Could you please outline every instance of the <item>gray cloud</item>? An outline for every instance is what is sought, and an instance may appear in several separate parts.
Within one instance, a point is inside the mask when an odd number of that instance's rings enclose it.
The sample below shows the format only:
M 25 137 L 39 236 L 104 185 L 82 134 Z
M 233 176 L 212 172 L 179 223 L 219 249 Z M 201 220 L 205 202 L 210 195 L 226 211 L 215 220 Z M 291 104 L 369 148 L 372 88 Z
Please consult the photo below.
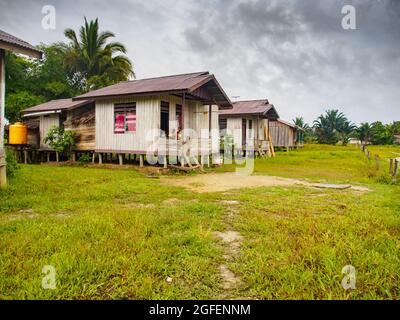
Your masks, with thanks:
M 72 5 L 65 1 L 40 1 L 2 0 L 0 15 L 0 28 L 35 43 L 63 40 L 63 30 L 68 27 L 78 28 L 86 14 L 88 18 L 99 17 L 101 27 L 115 32 L 119 41 L 127 44 L 129 57 L 134 61 L 138 78 L 201 70 L 208 70 L 214 73 L 230 95 L 247 99 L 268 97 L 276 106 L 282 116 L 289 120 L 296 116 L 304 115 L 307 121 L 311 121 L 328 107 L 339 107 L 355 122 L 376 120 L 391 121 L 400 118 L 400 94 L 398 88 L 400 80 L 400 1 L 390 0 L 296 1 L 292 0 L 250 1 L 239 0 L 177 1 L 168 0 L 138 1 L 119 0 L 111 1 L 77 1 Z M 57 28 L 54 32 L 41 29 L 41 6 L 52 3 L 57 9 Z M 341 26 L 341 7 L 346 4 L 355 5 L 357 16 L 357 30 L 343 30 Z

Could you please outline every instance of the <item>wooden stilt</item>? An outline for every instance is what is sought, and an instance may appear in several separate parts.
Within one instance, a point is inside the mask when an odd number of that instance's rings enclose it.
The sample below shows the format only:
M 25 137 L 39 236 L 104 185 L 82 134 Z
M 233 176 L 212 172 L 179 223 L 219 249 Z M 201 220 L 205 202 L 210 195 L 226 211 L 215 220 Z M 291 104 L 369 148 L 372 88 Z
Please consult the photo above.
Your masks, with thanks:
M 76 162 L 76 154 L 74 151 L 72 154 L 72 161 L 75 162 Z
M 119 164 L 119 165 L 123 165 L 123 155 L 122 154 L 118 154 Z
M 394 161 L 394 159 L 390 159 L 389 171 L 390 175 L 393 175 Z
M 163 160 L 164 168 L 167 168 L 168 166 L 168 157 L 165 155 Z
M 56 162 L 59 162 L 59 154 L 60 153 L 56 152 Z
M 96 154 L 94 151 L 92 154 L 92 162 L 94 165 L 95 161 Z
M 28 164 L 28 154 L 27 150 L 25 150 L 23 151 L 24 157 L 24 164 Z
M 50 153 L 48 152 L 46 152 L 47 158 L 47 162 L 50 162 Z
M 98 155 L 99 159 L 99 163 L 101 166 L 102 162 L 102 155 L 104 154 L 100 153 Z
M 139 155 L 140 167 L 143 167 L 144 166 L 144 162 L 143 155 Z

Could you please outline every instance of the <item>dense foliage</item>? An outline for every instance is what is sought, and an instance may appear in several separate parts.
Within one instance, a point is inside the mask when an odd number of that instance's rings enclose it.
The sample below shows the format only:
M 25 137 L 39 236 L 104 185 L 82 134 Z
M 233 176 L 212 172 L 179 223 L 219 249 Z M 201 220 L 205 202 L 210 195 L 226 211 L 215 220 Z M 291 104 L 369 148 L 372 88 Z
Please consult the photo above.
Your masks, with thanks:
M 70 153 L 72 148 L 75 144 L 75 133 L 72 131 L 65 131 L 62 127 L 54 126 L 52 127 L 51 127 L 48 133 L 44 139 L 45 143 L 49 144 L 49 146 L 59 153 Z
M 126 53 L 125 47 L 117 42 L 107 42 L 114 34 L 108 31 L 99 32 L 98 19 L 88 22 L 85 17 L 85 24 L 80 29 L 80 41 L 72 29 L 66 29 L 65 34 L 69 43 L 58 42 L 48 45 L 41 44 L 39 47 L 44 53 L 43 59 L 36 61 L 19 56 L 8 52 L 6 56 L 6 118 L 11 122 L 21 121 L 21 110 L 53 99 L 68 98 L 95 89 L 125 80 L 134 75 L 132 64 L 127 57 L 118 53 Z
M 379 121 L 377 121 L 371 124 L 367 123 L 361 123 L 358 127 L 348 120 L 346 116 L 338 110 L 327 110 L 325 114 L 319 116 L 314 122 L 312 128 L 307 124 L 302 117 L 295 118 L 293 121 L 296 125 L 304 130 L 306 143 L 317 142 L 323 144 L 335 144 L 340 143 L 345 145 L 353 138 L 360 140 L 360 142 L 365 144 L 384 145 L 397 143 L 395 137 L 400 134 L 400 120 L 386 125 Z
M 8 178 L 10 178 L 14 177 L 16 173 L 20 168 L 20 166 L 19 166 L 16 158 L 14 153 L 10 150 L 6 149 L 6 164 L 7 162 L 6 170 L 6 174 Z

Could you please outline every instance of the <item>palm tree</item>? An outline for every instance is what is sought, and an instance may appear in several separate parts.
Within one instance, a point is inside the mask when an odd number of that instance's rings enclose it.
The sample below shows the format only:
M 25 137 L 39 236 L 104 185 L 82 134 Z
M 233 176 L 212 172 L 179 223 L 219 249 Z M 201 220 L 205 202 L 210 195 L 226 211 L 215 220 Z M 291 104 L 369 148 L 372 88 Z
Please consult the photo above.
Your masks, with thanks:
M 342 140 L 343 145 L 347 143 L 350 133 L 354 130 L 355 126 L 349 122 L 345 115 L 337 110 L 327 110 L 325 115 L 320 115 L 314 122 L 314 128 L 317 135 L 317 139 L 319 143 L 334 144 Z
M 124 45 L 118 42 L 108 42 L 109 39 L 116 36 L 110 31 L 99 32 L 98 18 L 89 22 L 84 17 L 85 24 L 79 29 L 79 40 L 76 32 L 72 29 L 66 29 L 64 33 L 66 37 L 70 40 L 68 44 L 62 45 L 65 55 L 65 65 L 78 78 L 85 84 L 86 90 L 93 89 L 123 81 L 135 76 L 132 63 L 125 55 L 127 50 Z
M 308 130 L 310 128 L 308 124 L 304 121 L 303 117 L 296 117 L 296 118 L 292 120 L 295 125 L 305 130 Z
M 361 123 L 359 127 L 356 130 L 356 134 L 358 138 L 361 142 L 362 144 L 366 144 L 372 141 L 373 137 L 373 133 L 372 128 L 370 124 L 366 122 L 367 123 Z

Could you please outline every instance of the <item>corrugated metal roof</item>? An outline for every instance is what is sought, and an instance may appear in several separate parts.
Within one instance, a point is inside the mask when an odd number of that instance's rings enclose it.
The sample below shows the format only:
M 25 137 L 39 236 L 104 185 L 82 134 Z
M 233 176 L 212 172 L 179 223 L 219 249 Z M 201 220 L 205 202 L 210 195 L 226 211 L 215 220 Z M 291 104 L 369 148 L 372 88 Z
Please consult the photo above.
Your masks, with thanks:
M 36 56 L 41 57 L 42 53 L 43 52 L 39 50 L 32 45 L 25 41 L 1 30 L 0 31 L 0 48 L 2 48 L 1 43 L 2 42 L 3 42 L 12 46 L 17 48 L 18 47 L 33 52 Z M 8 47 L 4 49 L 8 49 Z
M 28 108 L 22 111 L 25 114 L 48 111 L 65 110 L 72 109 L 83 105 L 91 103 L 93 101 L 89 100 L 74 101 L 70 98 L 66 99 L 64 99 L 52 100 L 45 103 Z
M 270 111 L 275 119 L 279 117 L 273 105 L 268 102 L 267 98 L 262 100 L 258 100 L 240 101 L 232 103 L 234 109 L 226 110 L 221 110 L 219 115 L 228 116 L 251 115 L 267 115 Z
M 304 131 L 304 129 L 294 124 L 287 121 L 280 119 L 276 119 L 278 120 L 273 120 L 275 121 L 285 125 L 293 128 L 299 130 Z
M 210 93 L 217 101 L 219 103 L 231 106 L 231 102 L 213 75 L 208 72 L 197 72 L 193 73 L 175 75 L 153 78 L 121 82 L 117 84 L 89 92 L 80 96 L 73 98 L 73 100 L 92 99 L 126 95 L 135 95 L 157 93 L 166 93 L 170 92 L 179 93 L 192 93 L 199 88 L 207 83 L 214 81 L 217 92 Z

